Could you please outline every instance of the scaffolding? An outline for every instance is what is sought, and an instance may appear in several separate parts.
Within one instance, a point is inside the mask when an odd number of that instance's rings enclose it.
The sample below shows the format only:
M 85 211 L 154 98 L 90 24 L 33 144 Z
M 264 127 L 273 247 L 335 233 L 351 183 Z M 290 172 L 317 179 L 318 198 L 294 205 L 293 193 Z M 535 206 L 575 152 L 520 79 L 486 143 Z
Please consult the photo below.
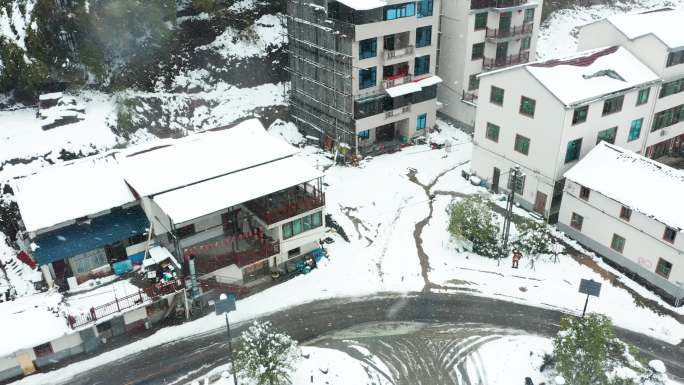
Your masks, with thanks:
M 321 146 L 331 150 L 354 148 L 356 139 L 353 116 L 352 75 L 352 43 L 354 36 L 354 25 L 328 18 L 328 0 L 289 0 L 287 4 L 287 34 L 289 41 L 288 55 L 289 63 L 286 69 L 290 74 L 291 80 L 289 98 L 290 115 L 300 130 L 308 135 L 317 137 Z

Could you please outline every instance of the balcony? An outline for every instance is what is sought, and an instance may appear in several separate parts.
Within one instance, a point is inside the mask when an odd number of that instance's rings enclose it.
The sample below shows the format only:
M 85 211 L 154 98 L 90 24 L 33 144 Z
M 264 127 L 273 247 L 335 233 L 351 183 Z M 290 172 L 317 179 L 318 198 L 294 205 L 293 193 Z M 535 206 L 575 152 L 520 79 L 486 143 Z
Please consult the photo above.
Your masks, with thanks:
M 517 54 L 507 56 L 499 58 L 483 58 L 483 69 L 488 70 L 505 67 L 513 65 L 521 64 L 529 62 L 529 51 L 524 51 Z
M 279 254 L 280 250 L 279 242 L 268 237 L 256 238 L 249 238 L 241 239 L 239 243 L 232 243 L 226 247 L 212 248 L 217 242 L 211 242 L 201 245 L 199 251 L 195 253 L 195 263 L 196 269 L 199 274 L 206 274 L 231 265 L 235 265 L 241 268 L 262 260 L 266 259 L 274 255 Z M 206 246 L 210 246 L 208 250 L 204 250 Z
M 529 0 L 471 0 L 471 4 L 470 9 L 473 10 L 477 9 L 494 8 L 508 8 L 520 6 L 527 4 Z
M 306 183 L 286 189 L 286 190 L 253 200 L 244 204 L 248 209 L 263 221 L 270 225 L 309 211 L 325 206 L 325 195 L 322 191 L 322 183 L 319 179 L 317 182 Z
M 400 75 L 388 76 L 383 78 L 382 84 L 384 89 L 390 88 L 396 86 L 412 81 L 412 75 L 408 74 L 398 74 Z
M 391 50 L 386 49 L 384 52 L 384 56 L 386 60 L 390 60 L 395 58 L 399 58 L 405 56 L 412 55 L 414 52 L 414 46 L 410 45 L 403 48 L 402 48 Z
M 477 101 L 478 97 L 477 91 L 468 92 L 464 90 L 462 92 L 462 100 L 468 102 L 474 103 Z
M 486 39 L 490 41 L 497 41 L 521 37 L 525 35 L 529 35 L 533 33 L 533 23 L 530 23 L 519 26 L 515 26 L 511 28 L 505 29 L 492 28 L 486 27 Z

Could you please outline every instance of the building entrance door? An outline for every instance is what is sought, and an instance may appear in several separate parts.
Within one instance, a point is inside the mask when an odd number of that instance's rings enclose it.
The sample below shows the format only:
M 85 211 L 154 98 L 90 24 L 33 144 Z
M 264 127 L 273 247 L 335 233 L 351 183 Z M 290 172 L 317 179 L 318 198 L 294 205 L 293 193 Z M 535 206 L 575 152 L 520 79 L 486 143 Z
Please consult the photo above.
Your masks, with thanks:
M 498 193 L 499 191 L 500 170 L 500 169 L 496 167 L 494 167 L 493 172 L 492 182 L 492 186 L 491 188 L 493 192 Z
M 534 211 L 542 215 L 544 215 L 546 203 L 547 201 L 547 195 L 539 191 L 537 191 L 534 208 Z
M 376 141 L 379 142 L 386 142 L 393 141 L 395 137 L 395 128 L 394 124 L 389 124 L 384 126 L 376 128 Z

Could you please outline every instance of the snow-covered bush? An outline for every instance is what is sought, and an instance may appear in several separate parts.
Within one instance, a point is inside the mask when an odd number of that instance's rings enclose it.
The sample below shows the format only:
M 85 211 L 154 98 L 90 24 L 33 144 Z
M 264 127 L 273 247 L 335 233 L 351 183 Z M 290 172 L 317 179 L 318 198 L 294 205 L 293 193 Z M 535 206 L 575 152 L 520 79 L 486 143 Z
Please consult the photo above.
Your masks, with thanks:
M 274 330 L 270 322 L 262 322 L 256 321 L 241 336 L 241 345 L 236 352 L 234 365 L 236 369 L 242 376 L 247 377 L 259 385 L 270 385 L 291 384 L 290 375 L 295 369 L 297 361 L 301 358 L 301 352 L 297 342 L 288 335 Z
M 514 247 L 531 256 L 537 256 L 543 254 L 550 254 L 554 252 L 553 247 L 553 237 L 551 232 L 548 227 L 543 224 L 531 221 L 525 221 L 518 225 L 517 226 L 518 235 L 512 244 Z
M 568 316 L 561 318 L 560 330 L 554 341 L 554 350 L 556 369 L 570 385 L 663 385 L 665 380 L 664 369 L 656 362 L 648 368 L 636 358 L 636 349 L 616 338 L 611 320 L 604 315 L 592 313 L 583 318 Z
M 450 218 L 448 227 L 448 231 L 453 238 L 461 240 L 466 240 L 473 243 L 473 252 L 484 256 L 493 258 L 498 256 L 499 248 L 498 236 L 499 229 L 495 222 L 493 213 L 488 205 L 482 198 L 477 196 L 464 199 L 455 203 L 451 203 L 447 209 Z

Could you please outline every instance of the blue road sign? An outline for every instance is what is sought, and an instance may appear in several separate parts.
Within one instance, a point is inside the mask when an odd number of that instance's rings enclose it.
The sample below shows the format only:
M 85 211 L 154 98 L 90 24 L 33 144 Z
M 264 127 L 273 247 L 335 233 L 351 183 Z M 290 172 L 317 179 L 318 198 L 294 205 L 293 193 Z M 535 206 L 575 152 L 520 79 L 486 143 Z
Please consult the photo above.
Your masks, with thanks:
M 600 294 L 601 287 L 601 283 L 591 280 L 582 279 L 580 283 L 579 292 L 585 294 L 598 297 Z

